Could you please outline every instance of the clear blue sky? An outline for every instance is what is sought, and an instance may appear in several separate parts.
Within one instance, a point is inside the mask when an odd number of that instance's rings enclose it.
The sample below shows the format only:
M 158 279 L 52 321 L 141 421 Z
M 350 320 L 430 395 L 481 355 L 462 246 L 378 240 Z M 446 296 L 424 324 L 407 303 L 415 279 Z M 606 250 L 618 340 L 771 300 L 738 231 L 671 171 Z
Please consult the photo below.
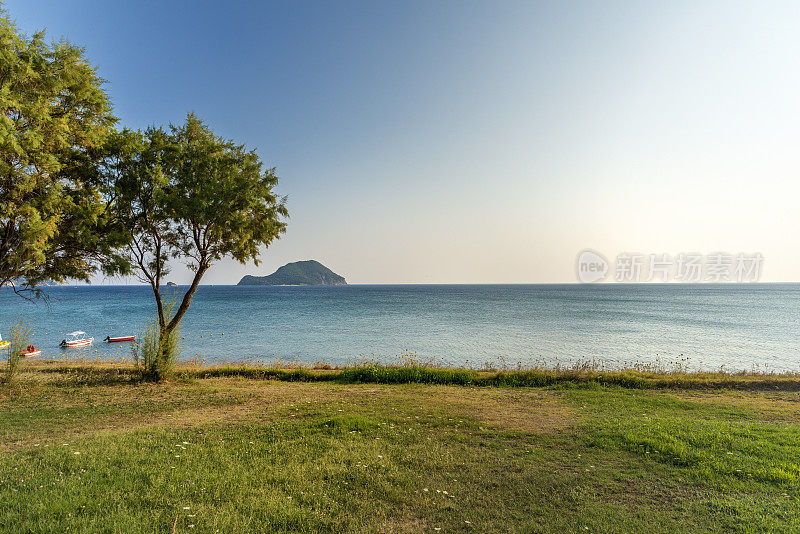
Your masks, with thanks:
M 122 124 L 135 128 L 178 121 L 193 110 L 219 133 L 256 148 L 264 161 L 277 168 L 292 216 L 287 234 L 265 254 L 259 269 L 226 261 L 206 274 L 206 283 L 235 283 L 242 274 L 266 274 L 287 261 L 316 258 L 354 282 L 573 282 L 576 252 L 589 246 L 611 257 L 620 252 L 760 252 L 765 256 L 764 280 L 798 280 L 800 214 L 800 3 L 794 2 L 289 2 L 131 2 L 18 0 L 3 4 L 25 32 L 46 28 L 49 36 L 81 44 L 104 79 Z M 186 274 L 177 268 L 174 279 L 187 280 Z

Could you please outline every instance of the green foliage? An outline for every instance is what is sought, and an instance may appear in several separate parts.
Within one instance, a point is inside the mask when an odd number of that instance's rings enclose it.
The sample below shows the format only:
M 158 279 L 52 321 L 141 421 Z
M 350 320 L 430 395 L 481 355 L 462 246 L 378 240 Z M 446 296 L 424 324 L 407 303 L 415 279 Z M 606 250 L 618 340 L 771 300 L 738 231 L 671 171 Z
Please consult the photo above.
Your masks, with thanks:
M 185 375 L 201 378 L 230 376 L 287 381 L 321 382 L 334 381 L 341 383 L 422 384 L 456 385 L 488 387 L 577 387 L 586 388 L 617 387 L 633 389 L 716 390 L 721 389 L 763 391 L 800 391 L 800 377 L 795 373 L 779 374 L 704 373 L 667 373 L 627 371 L 598 372 L 563 369 L 542 369 L 499 371 L 479 371 L 468 369 L 434 367 L 414 363 L 399 366 L 363 365 L 327 371 L 302 368 L 287 369 L 271 367 L 240 365 L 228 365 L 205 368 L 193 371 L 183 371 Z
M 474 371 L 464 370 L 429 368 L 417 365 L 411 365 L 397 367 L 367 366 L 346 369 L 341 372 L 338 380 L 351 383 L 416 383 L 439 384 L 452 384 L 465 385 L 477 383 L 480 379 Z
M 32 330 L 30 326 L 20 321 L 11 325 L 9 335 L 10 345 L 5 349 L 8 353 L 3 380 L 4 384 L 9 388 L 13 387 L 17 377 L 21 360 L 23 356 L 22 354 L 32 340 Z
M 189 114 L 184 125 L 171 127 L 170 148 L 167 152 L 168 171 L 172 188 L 167 203 L 173 228 L 170 245 L 195 261 L 197 268 L 210 264 L 224 257 L 231 257 L 242 263 L 253 260 L 257 265 L 261 247 L 266 247 L 285 230 L 286 225 L 283 219 L 288 216 L 284 199 L 276 196 L 273 190 L 278 181 L 274 168 L 265 169 L 256 152 L 217 136 L 193 114 Z
M 113 208 L 115 221 L 128 232 L 128 261 L 137 267 L 141 280 L 151 285 L 156 301 L 161 338 L 169 340 L 189 307 L 190 302 L 205 272 L 222 257 L 231 257 L 243 263 L 251 260 L 258 263 L 259 252 L 285 231 L 287 212 L 284 199 L 272 192 L 278 180 L 273 169 L 265 169 L 255 152 L 217 136 L 193 114 L 189 114 L 185 123 L 169 129 L 151 128 L 143 132 L 127 130 L 111 135 L 101 151 L 94 172 Z M 194 273 L 192 282 L 169 318 L 162 303 L 161 286 L 171 259 L 185 262 Z
M 73 159 L 79 159 L 101 144 L 116 120 L 111 114 L 111 105 L 94 68 L 84 59 L 83 50 L 66 42 L 47 44 L 42 31 L 29 38 L 21 34 L 5 13 L 0 12 L 0 152 L 3 156 L 0 160 L 0 287 L 9 285 L 17 289 L 33 290 L 43 282 L 62 282 L 70 278 L 87 280 L 100 264 L 107 273 L 124 270 L 124 261 L 112 254 L 122 235 L 110 229 L 106 206 L 95 183 L 89 177 L 77 174 Z
M 139 336 L 138 341 L 132 348 L 135 365 L 141 368 L 143 377 L 150 380 L 160 381 L 170 376 L 175 362 L 180 351 L 179 340 L 180 329 L 176 328 L 170 331 L 163 330 L 159 325 L 157 317 L 147 323 Z M 167 317 L 171 317 L 175 304 L 175 300 L 166 302 L 164 310 Z

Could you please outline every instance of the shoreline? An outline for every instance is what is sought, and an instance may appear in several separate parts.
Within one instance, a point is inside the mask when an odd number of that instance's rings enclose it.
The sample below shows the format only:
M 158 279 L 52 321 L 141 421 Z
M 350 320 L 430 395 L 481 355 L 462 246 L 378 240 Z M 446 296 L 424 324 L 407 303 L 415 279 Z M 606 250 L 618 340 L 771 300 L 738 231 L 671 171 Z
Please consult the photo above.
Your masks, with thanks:
M 721 390 L 762 391 L 800 391 L 800 373 L 793 372 L 777 373 L 750 371 L 680 371 L 627 369 L 615 371 L 606 371 L 583 368 L 546 368 L 511 370 L 482 370 L 414 365 L 364 365 L 333 367 L 329 365 L 303 366 L 273 366 L 242 363 L 206 364 L 180 362 L 175 365 L 173 380 L 200 380 L 214 378 L 236 377 L 255 380 L 295 382 L 329 382 L 343 384 L 390 384 L 449 385 L 471 387 L 535 388 L 570 387 L 614 387 L 628 389 Z M 26 360 L 21 367 L 22 375 L 61 374 L 74 374 L 79 381 L 115 380 L 121 382 L 141 382 L 140 372 L 133 362 L 79 361 L 48 361 Z

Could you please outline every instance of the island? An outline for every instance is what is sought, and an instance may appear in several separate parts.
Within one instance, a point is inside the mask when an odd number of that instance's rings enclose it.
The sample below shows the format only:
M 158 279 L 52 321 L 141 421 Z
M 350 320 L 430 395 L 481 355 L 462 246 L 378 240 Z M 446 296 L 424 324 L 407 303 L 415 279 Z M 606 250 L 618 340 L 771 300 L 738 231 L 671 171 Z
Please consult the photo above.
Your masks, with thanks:
M 289 263 L 279 268 L 273 273 L 267 276 L 256 276 L 246 275 L 238 282 L 238 286 L 254 286 L 259 285 L 278 286 L 347 285 L 345 278 L 337 274 L 314 259 Z
M 175 283 L 171 281 L 170 281 L 166 283 L 167 288 L 168 287 L 176 287 L 179 286 Z

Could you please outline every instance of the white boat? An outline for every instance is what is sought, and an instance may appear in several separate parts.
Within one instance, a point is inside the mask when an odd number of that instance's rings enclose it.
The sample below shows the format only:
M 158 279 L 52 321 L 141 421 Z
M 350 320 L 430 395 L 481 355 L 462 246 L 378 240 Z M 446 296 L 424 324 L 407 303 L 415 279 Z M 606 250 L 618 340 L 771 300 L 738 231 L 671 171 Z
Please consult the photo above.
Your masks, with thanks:
M 71 333 L 67 334 L 67 338 L 60 343 L 60 346 L 65 347 L 75 347 L 88 345 L 93 342 L 93 337 L 86 337 L 86 333 L 82 331 L 76 331 Z
M 0 350 L 3 349 L 7 348 L 11 343 L 11 342 L 2 340 L 2 336 L 0 334 Z

